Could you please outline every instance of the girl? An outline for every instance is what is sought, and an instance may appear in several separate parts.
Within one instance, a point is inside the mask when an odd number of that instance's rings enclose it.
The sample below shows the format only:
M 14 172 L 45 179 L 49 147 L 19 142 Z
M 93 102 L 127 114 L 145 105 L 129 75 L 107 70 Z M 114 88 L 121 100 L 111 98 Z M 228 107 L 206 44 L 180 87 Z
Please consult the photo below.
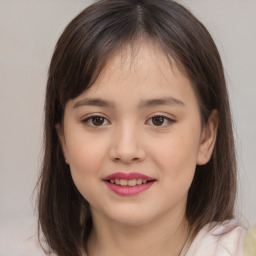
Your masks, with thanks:
M 84 10 L 66 28 L 58 41 L 50 64 L 45 105 L 45 153 L 40 181 L 39 202 L 39 225 L 50 251 L 60 256 L 156 255 L 160 256 L 197 255 L 241 255 L 246 230 L 234 219 L 234 206 L 236 194 L 236 166 L 230 109 L 221 60 L 213 40 L 204 26 L 185 8 L 171 0 L 101 0 Z

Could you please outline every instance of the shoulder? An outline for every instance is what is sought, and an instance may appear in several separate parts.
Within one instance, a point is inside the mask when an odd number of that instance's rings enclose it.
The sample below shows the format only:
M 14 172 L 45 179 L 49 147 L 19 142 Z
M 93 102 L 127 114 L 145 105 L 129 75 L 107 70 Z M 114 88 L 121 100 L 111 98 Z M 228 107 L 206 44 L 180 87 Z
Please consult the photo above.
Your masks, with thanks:
M 194 255 L 199 256 L 243 256 L 243 245 L 247 230 L 240 221 L 232 220 L 228 220 L 221 223 L 212 223 L 208 224 L 204 227 L 200 231 L 193 241 L 186 255 L 186 256 L 190 256 Z

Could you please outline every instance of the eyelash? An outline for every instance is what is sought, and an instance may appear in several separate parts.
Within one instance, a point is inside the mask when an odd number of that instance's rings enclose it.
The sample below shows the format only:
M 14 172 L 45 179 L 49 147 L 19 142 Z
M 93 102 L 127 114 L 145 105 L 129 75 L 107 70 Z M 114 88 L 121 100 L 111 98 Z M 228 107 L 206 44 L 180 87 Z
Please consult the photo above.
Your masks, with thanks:
M 93 124 L 92 121 L 93 118 L 98 118 L 96 117 L 103 118 L 105 123 L 106 119 L 108 122 L 109 123 L 110 123 L 107 119 L 107 118 L 104 117 L 100 115 L 91 115 L 93 116 L 86 117 L 86 118 L 82 120 L 82 124 L 83 123 L 89 126 L 94 127 L 99 127 L 104 125 L 100 125 L 98 126 Z
M 154 118 L 162 118 L 164 119 L 164 123 L 166 124 L 163 125 L 157 125 L 151 124 L 152 126 L 157 127 L 167 127 L 172 124 L 175 123 L 175 120 L 172 119 L 166 116 L 162 115 L 158 114 L 160 115 L 156 114 L 158 115 L 155 115 L 149 118 L 146 123 L 149 122 L 150 119 L 152 124 L 153 117 Z
M 107 125 L 105 123 L 106 119 L 109 125 L 110 123 L 107 118 L 104 117 L 100 115 L 91 115 L 93 116 L 86 117 L 86 118 L 82 120 L 82 124 L 83 123 L 89 126 L 94 127 L 99 127 Z M 150 119 L 152 124 L 152 118 L 163 118 L 165 123 L 165 125 L 157 125 L 151 124 L 152 126 L 157 127 L 166 127 L 176 122 L 176 121 L 168 117 L 163 115 L 158 114 L 153 116 L 148 119 L 147 119 L 146 123 L 148 123 Z M 103 124 L 99 125 L 95 125 L 92 123 L 92 119 L 95 118 L 99 118 L 97 117 L 101 118 L 105 119 L 104 120 Z

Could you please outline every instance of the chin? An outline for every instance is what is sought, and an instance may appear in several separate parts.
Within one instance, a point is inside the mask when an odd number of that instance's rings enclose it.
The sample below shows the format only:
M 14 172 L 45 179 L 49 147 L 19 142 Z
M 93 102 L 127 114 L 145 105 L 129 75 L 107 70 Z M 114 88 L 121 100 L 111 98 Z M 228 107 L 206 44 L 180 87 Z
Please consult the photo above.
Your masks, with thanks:
M 153 213 L 152 215 L 152 209 L 151 211 L 140 209 L 142 208 L 135 207 L 134 209 L 131 207 L 124 207 L 121 209 L 115 209 L 114 211 L 108 212 L 108 216 L 113 222 L 118 223 L 123 225 L 134 226 L 139 226 L 150 222 L 150 220 L 154 219 Z

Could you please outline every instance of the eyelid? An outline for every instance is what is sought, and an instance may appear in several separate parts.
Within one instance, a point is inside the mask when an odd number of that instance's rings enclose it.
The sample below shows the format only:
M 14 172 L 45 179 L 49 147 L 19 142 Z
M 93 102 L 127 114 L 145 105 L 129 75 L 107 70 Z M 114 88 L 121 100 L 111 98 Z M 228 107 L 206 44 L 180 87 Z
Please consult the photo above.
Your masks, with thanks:
M 170 117 L 165 114 L 159 113 L 157 113 L 149 117 L 146 121 L 146 123 L 150 120 L 155 117 L 162 117 L 167 120 L 168 120 L 168 124 L 164 125 L 156 126 L 158 125 L 152 125 L 153 127 L 164 128 L 169 126 L 175 123 L 176 121 L 175 119 Z
M 107 120 L 108 124 L 110 124 L 110 121 L 103 115 L 98 113 L 95 113 L 87 115 L 86 116 L 82 118 L 81 122 L 91 127 L 97 128 L 101 127 L 106 126 L 106 123 L 105 125 L 100 125 L 98 126 L 91 124 L 88 123 L 88 120 L 92 119 L 94 117 L 101 117 L 105 119 L 103 120 Z

